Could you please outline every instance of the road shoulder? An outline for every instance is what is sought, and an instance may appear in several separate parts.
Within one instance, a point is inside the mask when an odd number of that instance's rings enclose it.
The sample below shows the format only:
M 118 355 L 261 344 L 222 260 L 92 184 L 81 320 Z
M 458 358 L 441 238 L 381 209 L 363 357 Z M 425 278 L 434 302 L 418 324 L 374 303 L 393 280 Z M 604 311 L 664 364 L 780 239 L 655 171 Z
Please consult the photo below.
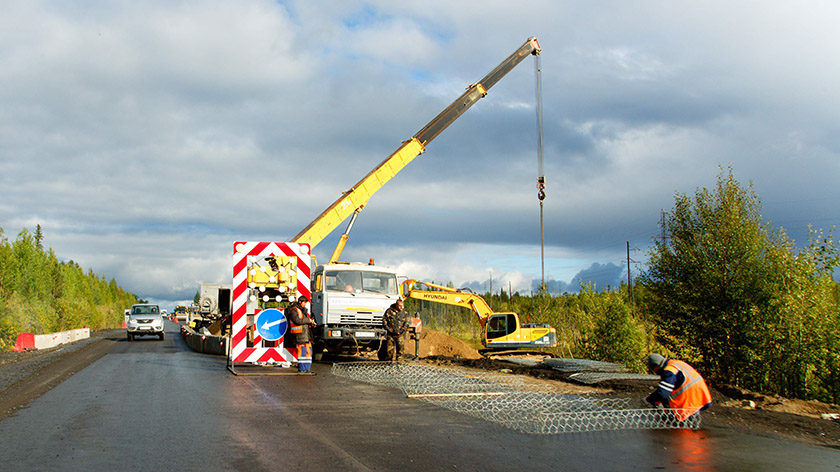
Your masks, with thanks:
M 109 330 L 96 333 L 93 337 L 72 344 L 51 349 L 43 352 L 5 353 L 0 366 L 0 421 L 10 416 L 65 380 L 105 355 L 114 345 L 116 335 L 121 334 L 122 330 Z

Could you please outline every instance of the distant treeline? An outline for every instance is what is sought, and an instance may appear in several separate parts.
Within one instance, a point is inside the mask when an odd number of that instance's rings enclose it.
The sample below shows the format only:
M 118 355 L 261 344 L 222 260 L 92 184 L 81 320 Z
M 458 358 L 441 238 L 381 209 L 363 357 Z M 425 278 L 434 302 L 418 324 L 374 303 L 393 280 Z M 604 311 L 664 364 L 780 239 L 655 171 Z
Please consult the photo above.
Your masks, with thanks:
M 0 349 L 7 349 L 14 346 L 18 332 L 41 334 L 80 328 L 86 326 L 93 330 L 120 327 L 123 320 L 123 311 L 138 301 L 137 297 L 119 287 L 114 279 L 108 280 L 95 274 L 90 269 L 86 272 L 74 261 L 60 262 L 52 249 L 45 250 L 42 244 L 43 235 L 39 224 L 34 234 L 24 228 L 11 243 L 0 227 Z
M 840 252 L 831 235 L 811 229 L 807 244 L 796 247 L 782 229 L 774 229 L 762 220 L 759 201 L 751 187 L 743 188 L 731 175 L 721 171 L 715 190 L 699 189 L 694 196 L 677 195 L 674 209 L 665 215 L 666 237 L 653 243 L 647 268 L 630 288 L 626 283 L 613 290 L 598 293 L 594 287 L 583 287 L 580 293 L 551 296 L 546 292 L 534 296 L 500 293 L 483 295 L 495 312 L 517 312 L 524 322 L 548 322 L 558 330 L 557 355 L 622 363 L 641 373 L 648 353 L 653 352 L 688 361 L 714 384 L 729 384 L 769 394 L 840 403 L 840 287 L 832 277 L 840 259 Z M 409 299 L 406 304 L 408 311 L 419 311 L 425 326 L 468 339 L 479 340 L 479 326 L 474 314 L 464 309 Z

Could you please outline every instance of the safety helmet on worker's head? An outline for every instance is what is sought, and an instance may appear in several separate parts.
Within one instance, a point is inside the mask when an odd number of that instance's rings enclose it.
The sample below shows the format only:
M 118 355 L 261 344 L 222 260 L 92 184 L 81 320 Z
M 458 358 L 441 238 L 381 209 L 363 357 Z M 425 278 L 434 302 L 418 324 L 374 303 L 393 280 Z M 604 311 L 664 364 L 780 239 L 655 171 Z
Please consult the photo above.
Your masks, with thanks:
M 667 359 L 659 354 L 653 353 L 648 356 L 647 362 L 649 370 L 655 372 L 659 369 L 664 367 L 666 363 Z
M 297 301 L 301 304 L 304 304 L 308 302 L 309 300 L 305 295 L 301 295 L 298 299 Z

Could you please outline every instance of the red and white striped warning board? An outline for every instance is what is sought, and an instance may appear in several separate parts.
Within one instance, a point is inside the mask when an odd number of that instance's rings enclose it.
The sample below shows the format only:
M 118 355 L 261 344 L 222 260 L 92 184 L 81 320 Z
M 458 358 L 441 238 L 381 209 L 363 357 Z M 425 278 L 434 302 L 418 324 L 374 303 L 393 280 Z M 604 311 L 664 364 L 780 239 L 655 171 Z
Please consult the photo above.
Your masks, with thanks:
M 295 293 L 287 293 L 289 297 L 295 298 L 302 295 L 310 299 L 311 256 L 309 244 L 273 242 L 235 242 L 233 246 L 233 277 L 231 343 L 230 360 L 237 363 L 271 363 L 294 362 L 297 358 L 297 348 L 285 348 L 281 337 L 277 347 L 263 347 L 263 341 L 256 330 L 252 329 L 252 341 L 249 347 L 248 324 L 249 315 L 254 316 L 260 311 L 253 302 L 249 311 L 248 302 L 251 292 L 248 282 L 248 272 L 253 263 L 263 260 L 267 257 L 282 257 L 291 262 L 295 273 L 291 274 L 296 280 Z

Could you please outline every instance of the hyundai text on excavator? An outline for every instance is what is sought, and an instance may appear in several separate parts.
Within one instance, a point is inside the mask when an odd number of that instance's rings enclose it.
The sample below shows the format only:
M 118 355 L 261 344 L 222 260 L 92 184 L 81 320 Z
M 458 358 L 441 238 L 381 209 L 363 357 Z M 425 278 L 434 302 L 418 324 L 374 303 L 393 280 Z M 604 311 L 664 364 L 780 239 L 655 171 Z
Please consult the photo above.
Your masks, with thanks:
M 325 238 L 345 219 L 351 218 L 328 263 L 314 268 L 311 279 L 311 312 L 317 324 L 313 330 L 315 339 L 312 356 L 317 360 L 323 352 L 353 352 L 379 350 L 387 337 L 382 322 L 383 313 L 400 295 L 397 273 L 392 269 L 367 263 L 345 263 L 338 260 L 357 216 L 376 192 L 415 158 L 425 151 L 425 147 L 476 102 L 485 96 L 488 90 L 529 55 L 538 55 L 542 50 L 533 36 L 478 82 L 468 87 L 466 91 L 357 183 L 343 194 L 289 242 L 308 244 L 310 251 Z M 272 267 L 249 267 L 249 272 L 261 276 L 248 279 L 249 287 L 260 304 L 264 300 L 283 302 L 291 301 L 294 294 L 294 284 L 285 281 L 289 289 L 277 285 L 284 275 L 293 273 L 294 258 L 278 258 L 268 262 Z
M 475 313 L 482 328 L 480 341 L 485 348 L 481 354 L 503 354 L 510 350 L 521 353 L 523 349 L 535 350 L 556 347 L 556 330 L 547 323 L 532 323 L 522 324 L 518 314 L 511 312 L 498 313 L 493 311 L 482 297 L 474 293 L 434 284 L 427 282 L 421 282 L 411 279 L 403 283 L 403 293 L 404 297 L 467 308 Z M 422 284 L 432 290 L 422 290 L 415 287 Z

